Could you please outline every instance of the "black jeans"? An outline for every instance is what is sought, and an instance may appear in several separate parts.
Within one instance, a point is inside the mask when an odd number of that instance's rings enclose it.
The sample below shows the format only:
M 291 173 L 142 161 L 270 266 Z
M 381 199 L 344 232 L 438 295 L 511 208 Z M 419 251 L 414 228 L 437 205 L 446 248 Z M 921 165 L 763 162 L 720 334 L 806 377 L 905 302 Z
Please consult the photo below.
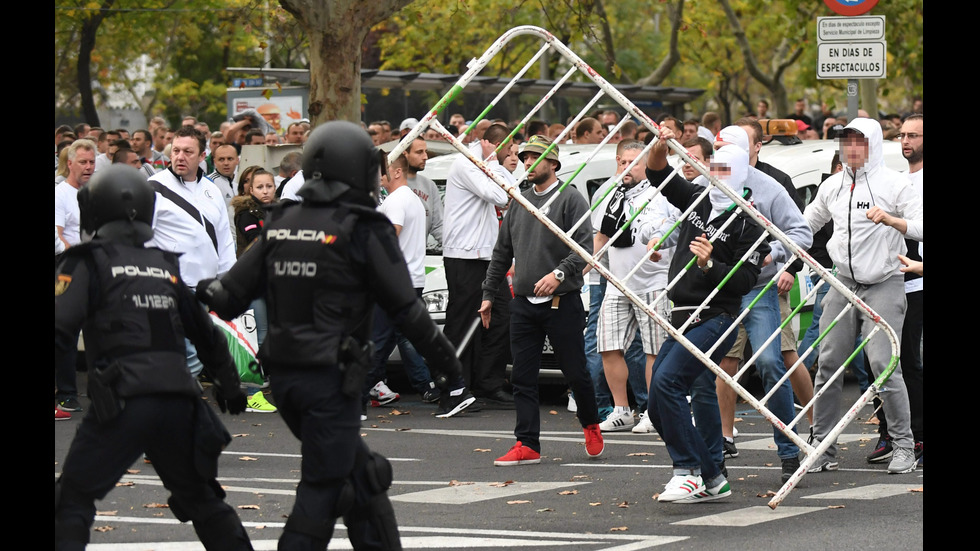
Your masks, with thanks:
M 583 427 L 599 423 L 594 387 L 586 366 L 584 346 L 585 310 L 579 293 L 572 292 L 561 296 L 557 309 L 552 309 L 552 301 L 534 305 L 522 296 L 515 297 L 511 304 L 510 335 L 513 364 L 512 381 L 517 421 L 514 435 L 525 446 L 540 452 L 540 409 L 538 391 L 538 378 L 545 336 L 547 336 L 555 351 L 558 363 L 568 384 L 574 393 L 578 407 L 578 418 Z

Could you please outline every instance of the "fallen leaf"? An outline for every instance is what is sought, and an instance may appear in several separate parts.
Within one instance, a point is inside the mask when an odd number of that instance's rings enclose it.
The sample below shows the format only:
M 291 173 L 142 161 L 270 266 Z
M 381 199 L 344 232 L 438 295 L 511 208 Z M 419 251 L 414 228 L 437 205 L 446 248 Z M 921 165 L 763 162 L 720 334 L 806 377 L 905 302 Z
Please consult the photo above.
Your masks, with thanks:
M 745 478 L 754 478 L 760 476 L 756 474 L 750 474 L 745 476 L 747 477 Z
M 405 411 L 403 412 L 399 410 L 395 409 L 393 410 L 392 411 L 392 415 L 398 416 L 403 415 L 407 415 L 411 413 L 410 411 Z
M 244 509 L 257 510 L 261 508 L 257 505 L 240 505 L 239 504 L 238 509 Z
M 764 493 L 758 494 L 757 493 L 757 497 L 764 498 L 769 497 L 773 497 L 777 494 L 771 490 L 769 490 Z
M 412 429 L 408 428 L 396 428 L 396 431 L 409 431 Z
M 376 424 L 372 424 L 371 427 L 374 428 L 378 428 L 378 425 Z
M 574 495 L 578 493 L 578 491 L 576 490 L 568 490 L 564 491 L 558 492 L 558 495 Z
M 95 527 L 94 530 L 98 532 L 107 532 L 115 529 L 111 526 L 101 526 L 99 527 Z
M 659 493 L 655 493 L 652 497 L 653 500 L 658 500 L 660 493 L 658 492 Z
M 635 453 L 630 453 L 626 455 L 628 456 L 654 456 L 655 454 L 656 453 L 648 452 L 633 452 Z
M 845 505 L 831 505 L 826 508 L 833 509 L 838 509 L 845 508 Z
M 618 505 L 619 508 L 629 508 L 628 501 L 625 501 L 619 504 Z
M 118 482 L 117 484 L 116 482 L 116 487 L 125 486 L 133 486 L 136 484 L 133 482 Z
M 488 485 L 492 487 L 505 487 L 511 484 L 513 484 L 513 481 L 507 481 L 505 482 L 497 482 L 489 483 Z
M 477 448 L 472 451 L 476 452 L 490 452 L 493 450 L 489 449 Z
M 535 512 L 552 512 L 555 510 L 552 508 L 545 508 L 541 509 L 539 509 Z
M 531 500 L 511 500 L 513 501 L 508 501 L 505 503 L 510 504 L 522 504 L 531 503 Z
M 169 508 L 169 504 L 155 503 L 149 503 L 142 506 L 145 508 Z
M 451 482 L 450 480 L 449 486 L 453 486 L 470 485 L 475 484 L 472 482 L 460 482 L 456 480 L 452 480 Z
M 115 516 L 117 513 L 116 509 L 111 511 L 97 511 L 96 515 L 105 516 Z
M 243 456 L 238 459 L 241 461 L 257 461 L 257 458 L 255 458 L 247 456 Z
M 264 529 L 267 526 L 263 525 L 260 525 L 253 527 L 258 530 Z
M 551 410 L 550 409 L 549 414 L 553 415 L 557 415 L 559 413 L 555 410 Z
M 574 475 L 571 479 L 571 480 L 582 479 L 589 479 L 592 477 L 589 475 Z
M 599 506 L 603 504 L 600 502 L 590 502 L 589 505 L 592 506 Z
M 610 528 L 610 531 L 627 531 L 629 527 L 623 526 L 619 527 L 616 527 Z
M 238 433 L 240 434 L 236 434 L 232 435 L 233 437 L 234 438 L 245 437 L 250 435 L 247 433 Z
M 910 488 L 909 491 L 911 492 L 915 492 L 920 493 L 918 492 L 923 492 L 923 488 L 921 487 L 917 488 Z
M 126 473 L 129 474 L 138 474 L 140 471 L 141 470 L 131 469 L 127 469 Z

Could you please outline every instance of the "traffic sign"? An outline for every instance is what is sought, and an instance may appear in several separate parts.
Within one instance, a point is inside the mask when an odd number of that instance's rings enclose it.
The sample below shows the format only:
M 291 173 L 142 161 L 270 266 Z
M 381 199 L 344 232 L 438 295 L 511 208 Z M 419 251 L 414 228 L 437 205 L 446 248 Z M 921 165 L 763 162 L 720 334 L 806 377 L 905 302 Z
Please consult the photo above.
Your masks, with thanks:
M 825 42 L 883 41 L 885 37 L 885 17 L 877 15 L 858 17 L 817 17 L 817 35 L 818 43 Z
M 872 9 L 878 2 L 878 0 L 824 0 L 825 4 L 836 13 L 843 16 L 852 16 L 863 15 Z
M 885 40 L 885 16 L 874 15 L 857 17 L 817 17 L 817 33 L 818 51 L 816 75 L 818 79 L 877 79 L 886 77 L 887 44 Z

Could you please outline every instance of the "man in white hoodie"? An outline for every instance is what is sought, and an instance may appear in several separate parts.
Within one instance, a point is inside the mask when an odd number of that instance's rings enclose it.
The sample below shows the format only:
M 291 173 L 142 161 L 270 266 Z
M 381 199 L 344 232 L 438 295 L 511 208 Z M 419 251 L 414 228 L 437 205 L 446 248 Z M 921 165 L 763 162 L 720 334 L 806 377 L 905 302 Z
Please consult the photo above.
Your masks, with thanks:
M 832 219 L 835 230 L 827 245 L 827 250 L 837 269 L 837 280 L 856 294 L 901 336 L 906 308 L 904 277 L 898 255 L 906 253 L 905 238 L 923 241 L 922 200 L 903 175 L 886 167 L 883 162 L 881 126 L 875 120 L 858 117 L 841 132 L 841 156 L 845 169 L 822 182 L 815 199 L 805 209 L 805 218 L 814 232 Z M 835 320 L 849 302 L 838 292 L 831 288 L 822 302 L 821 333 L 836 321 L 836 325 L 820 345 L 820 363 L 815 382 L 813 438 L 821 441 L 839 421 L 842 378 L 827 382 L 853 351 L 856 335 L 866 338 L 875 325 L 856 307 L 847 311 L 840 320 Z M 887 470 L 893 474 L 912 472 L 916 466 L 910 422 L 909 398 L 900 365 L 896 365 L 895 370 L 879 392 L 888 421 L 888 429 L 894 451 Z M 879 331 L 863 349 L 876 377 L 888 366 L 892 356 L 889 339 Z M 837 470 L 836 446 L 832 445 L 809 471 Z
M 509 200 L 507 193 L 478 167 L 464 156 L 454 162 L 448 175 L 444 200 L 443 241 L 443 256 L 449 297 L 444 333 L 457 348 L 461 347 L 464 337 L 479 317 L 478 313 L 482 300 L 482 286 L 499 231 L 497 207 L 504 208 Z M 503 390 L 505 362 L 482 361 L 481 346 L 486 341 L 508 343 L 507 313 L 498 310 L 506 305 L 511 295 L 505 278 L 497 295 L 503 300 L 494 300 L 493 324 L 487 329 L 478 328 L 465 348 L 459 352 L 464 375 L 468 376 L 471 389 L 477 396 L 507 405 L 513 403 L 513 397 Z M 489 170 L 510 184 L 515 185 L 514 176 L 501 164 L 511 151 L 507 145 L 494 152 L 509 133 L 506 125 L 494 124 L 485 129 L 483 136 L 469 144 L 470 153 L 485 161 Z

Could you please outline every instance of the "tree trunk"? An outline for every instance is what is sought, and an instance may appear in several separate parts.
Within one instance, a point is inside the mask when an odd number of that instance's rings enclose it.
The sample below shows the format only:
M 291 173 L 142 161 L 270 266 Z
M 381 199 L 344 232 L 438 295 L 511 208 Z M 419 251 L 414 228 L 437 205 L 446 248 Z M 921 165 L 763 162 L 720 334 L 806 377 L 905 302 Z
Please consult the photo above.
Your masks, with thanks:
M 91 67 L 91 54 L 95 47 L 98 28 L 109 13 L 108 9 L 114 4 L 115 0 L 105 0 L 102 4 L 100 10 L 84 21 L 80 35 L 79 53 L 77 61 L 77 81 L 84 121 L 92 126 L 99 126 L 99 119 L 94 100 L 92 88 Z
M 356 122 L 360 120 L 361 97 L 361 84 L 360 79 L 362 44 L 371 28 L 408 4 L 411 0 L 279 0 L 282 7 L 294 16 L 308 37 L 310 44 L 310 82 L 309 115 L 313 126 L 329 120 L 340 119 Z

